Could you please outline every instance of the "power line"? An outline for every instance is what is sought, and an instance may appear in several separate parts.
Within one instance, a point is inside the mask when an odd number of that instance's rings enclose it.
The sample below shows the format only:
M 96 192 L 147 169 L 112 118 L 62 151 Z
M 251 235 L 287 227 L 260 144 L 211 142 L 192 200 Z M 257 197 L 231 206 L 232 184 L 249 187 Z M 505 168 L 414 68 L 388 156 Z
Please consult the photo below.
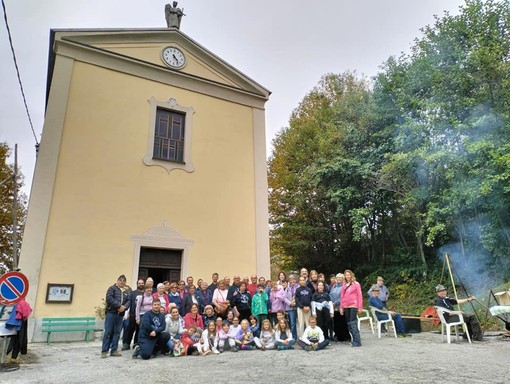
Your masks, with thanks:
M 11 36 L 11 34 L 7 18 L 6 8 L 5 5 L 4 0 L 2 0 L 2 5 L 5 23 L 8 35 L 8 37 L 12 54 L 15 67 L 20 88 L 26 111 L 30 125 L 36 144 L 36 148 L 38 148 L 39 144 L 33 125 L 31 117 L 29 111 L 22 83 L 18 66 L 14 48 Z

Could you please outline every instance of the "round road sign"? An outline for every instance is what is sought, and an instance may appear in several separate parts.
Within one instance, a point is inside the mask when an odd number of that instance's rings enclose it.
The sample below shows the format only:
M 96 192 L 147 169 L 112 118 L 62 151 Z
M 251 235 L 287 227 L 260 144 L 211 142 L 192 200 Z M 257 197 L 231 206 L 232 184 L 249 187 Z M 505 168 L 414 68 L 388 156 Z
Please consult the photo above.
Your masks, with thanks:
M 24 299 L 28 292 L 29 286 L 28 280 L 25 275 L 19 272 L 8 272 L 1 276 L 0 277 L 0 303 L 5 304 L 14 304 L 19 302 Z

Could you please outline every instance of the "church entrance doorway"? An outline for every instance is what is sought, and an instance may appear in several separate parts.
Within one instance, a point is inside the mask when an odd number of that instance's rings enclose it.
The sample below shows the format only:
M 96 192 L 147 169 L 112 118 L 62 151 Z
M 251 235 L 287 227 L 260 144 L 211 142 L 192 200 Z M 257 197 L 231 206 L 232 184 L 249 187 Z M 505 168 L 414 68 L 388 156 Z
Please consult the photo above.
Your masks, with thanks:
M 176 282 L 181 279 L 181 270 L 183 249 L 166 249 L 160 248 L 140 247 L 140 258 L 138 276 L 144 280 L 152 276 L 156 287 L 157 284 L 165 281 Z

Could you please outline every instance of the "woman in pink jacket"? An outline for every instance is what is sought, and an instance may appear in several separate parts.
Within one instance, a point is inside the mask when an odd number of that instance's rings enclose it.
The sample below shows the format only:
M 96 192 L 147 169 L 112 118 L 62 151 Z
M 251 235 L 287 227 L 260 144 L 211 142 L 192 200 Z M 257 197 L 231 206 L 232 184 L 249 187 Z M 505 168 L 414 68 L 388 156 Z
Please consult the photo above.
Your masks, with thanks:
M 361 343 L 360 334 L 357 323 L 357 313 L 363 309 L 363 299 L 360 285 L 356 280 L 354 273 L 350 270 L 345 270 L 344 275 L 344 283 L 341 289 L 340 310 L 340 314 L 345 316 L 347 322 L 348 328 L 352 338 L 352 347 L 360 347 Z

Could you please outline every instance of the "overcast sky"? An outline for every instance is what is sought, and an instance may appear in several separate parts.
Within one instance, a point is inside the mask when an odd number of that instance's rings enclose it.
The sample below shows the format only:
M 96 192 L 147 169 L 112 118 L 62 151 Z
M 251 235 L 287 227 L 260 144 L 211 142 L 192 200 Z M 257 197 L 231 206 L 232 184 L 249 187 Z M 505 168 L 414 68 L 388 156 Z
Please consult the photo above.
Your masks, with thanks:
M 455 15 L 462 0 L 321 0 L 312 1 L 294 0 L 252 1 L 242 0 L 180 0 L 179 5 L 185 12 L 181 25 L 183 32 L 271 91 L 272 95 L 266 105 L 266 122 L 267 154 L 271 152 L 271 142 L 277 132 L 287 125 L 291 112 L 325 73 L 339 73 L 350 70 L 372 77 L 377 73 L 381 64 L 390 56 L 409 51 L 415 38 L 421 36 L 420 28 L 434 22 L 434 15 L 442 15 L 445 10 Z M 164 5 L 169 1 L 157 0 L 136 1 L 132 0 L 4 0 L 19 68 L 36 135 L 40 141 L 44 119 L 45 92 L 50 28 L 165 28 Z M 25 193 L 29 193 L 35 161 L 35 140 L 31 131 L 17 80 L 4 22 L 2 17 L 0 34 L 0 142 L 7 142 L 12 148 L 18 143 L 18 160 L 26 180 Z

